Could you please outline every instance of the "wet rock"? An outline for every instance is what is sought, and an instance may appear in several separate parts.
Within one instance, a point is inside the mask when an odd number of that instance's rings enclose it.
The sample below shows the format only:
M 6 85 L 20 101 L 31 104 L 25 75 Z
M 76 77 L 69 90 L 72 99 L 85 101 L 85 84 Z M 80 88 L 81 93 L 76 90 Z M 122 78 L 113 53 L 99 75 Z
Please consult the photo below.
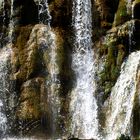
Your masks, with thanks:
M 103 100 L 104 100 L 108 97 L 111 90 L 116 81 L 120 71 L 121 65 L 125 57 L 127 57 L 130 52 L 130 46 L 129 42 L 130 38 L 130 25 L 132 25 L 134 26 L 133 35 L 135 37 L 131 38 L 131 40 L 135 39 L 136 44 L 131 46 L 131 51 L 139 50 L 139 38 L 138 40 L 139 32 L 139 20 L 130 20 L 132 21 L 128 21 L 121 25 L 116 27 L 114 27 L 106 32 L 106 36 L 100 38 L 99 42 L 97 42 L 96 46 L 98 50 L 99 56 L 99 64 L 101 63 L 102 66 L 99 65 L 100 67 L 98 72 L 99 76 L 99 85 L 100 89 L 99 92 L 103 91 L 104 93 L 104 95 Z M 102 58 L 104 59 L 101 59 Z
M 133 8 L 134 12 L 133 10 L 134 14 L 134 18 L 136 19 L 140 19 L 140 10 L 139 12 L 140 6 L 140 0 L 135 0 L 133 3 Z
M 16 113 L 19 120 L 37 119 L 41 118 L 41 110 L 42 112 L 41 105 L 41 98 L 44 93 L 42 92 L 45 92 L 43 88 L 46 85 L 42 85 L 44 84 L 44 79 L 43 79 L 39 77 L 37 78 L 35 78 L 27 81 L 23 83 L 23 85 L 21 87 L 21 92 L 20 97 L 18 103 L 19 101 L 19 103 Z
M 60 69 L 56 75 L 60 78 L 60 74 L 63 78 L 64 81 L 67 74 L 68 76 L 68 72 L 65 73 L 66 66 L 64 64 L 65 59 L 64 58 L 64 41 L 62 37 L 63 31 L 63 30 L 59 28 L 51 29 L 47 26 L 42 24 L 38 24 L 33 27 L 32 25 L 22 27 L 18 27 L 15 32 L 18 37 L 17 38 L 13 47 L 12 60 L 13 79 L 15 80 L 16 84 L 16 91 L 18 95 L 19 99 L 18 97 L 19 103 L 16 112 L 17 120 L 21 121 L 21 122 L 26 120 L 26 123 L 31 120 L 37 120 L 41 118 L 44 120 L 43 124 L 46 128 L 46 122 L 48 121 L 47 119 L 51 117 L 50 114 L 51 114 L 48 105 L 49 104 L 47 100 L 48 94 L 50 94 L 50 88 L 47 84 L 53 79 L 50 79 L 53 66 L 52 64 L 51 66 L 51 57 L 50 59 L 51 50 L 55 47 L 57 55 L 56 56 L 57 62 L 56 62 L 58 66 Z M 56 86 L 58 85 L 57 84 L 53 84 Z M 57 89 L 57 87 L 52 88 Z M 59 79 L 61 83 L 61 79 Z M 63 91 L 59 92 L 63 93 Z
M 113 22 L 116 10 L 117 10 L 119 0 L 115 0 L 111 2 L 112 1 L 106 0 L 102 1 L 104 0 L 95 0 L 94 2 L 97 8 L 97 10 L 100 14 L 100 18 L 102 22 L 107 22 L 105 23 L 111 24 Z
M 119 3 L 118 9 L 115 15 L 115 17 L 113 25 L 116 26 L 122 24 L 130 19 L 128 18 L 131 17 L 132 14 L 130 13 L 128 13 L 127 6 L 127 1 L 125 0 L 120 0 Z

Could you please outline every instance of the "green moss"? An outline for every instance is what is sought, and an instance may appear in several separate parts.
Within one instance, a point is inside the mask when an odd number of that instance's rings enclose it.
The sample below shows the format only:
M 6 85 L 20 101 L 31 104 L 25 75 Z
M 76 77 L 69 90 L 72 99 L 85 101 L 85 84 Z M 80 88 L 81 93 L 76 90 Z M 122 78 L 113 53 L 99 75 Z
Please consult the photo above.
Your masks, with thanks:
M 135 0 L 134 2 L 135 4 L 140 3 L 140 0 Z
M 129 136 L 126 136 L 122 134 L 120 138 L 117 138 L 117 140 L 131 140 Z
M 129 16 L 127 12 L 127 4 L 125 0 L 121 0 L 119 3 L 118 9 L 116 15 L 115 14 L 114 26 L 116 26 L 123 23 L 129 19 Z
M 99 50 L 99 54 L 100 56 L 105 55 L 106 55 L 108 49 L 108 45 L 105 44 L 103 45 L 102 46 Z
M 111 91 L 111 90 L 115 83 L 117 79 L 117 78 L 119 75 L 121 65 L 125 56 L 124 47 L 122 44 L 116 45 L 116 43 L 112 42 L 113 43 L 106 42 L 106 44 L 105 44 L 101 47 L 100 52 L 103 55 L 105 55 L 105 61 L 104 68 L 99 74 L 100 80 L 99 84 L 100 84 L 102 88 L 103 86 L 104 95 L 104 99 L 106 99 Z
M 107 97 L 110 92 L 110 91 L 112 87 L 112 86 L 111 82 L 106 82 L 105 85 L 105 97 Z

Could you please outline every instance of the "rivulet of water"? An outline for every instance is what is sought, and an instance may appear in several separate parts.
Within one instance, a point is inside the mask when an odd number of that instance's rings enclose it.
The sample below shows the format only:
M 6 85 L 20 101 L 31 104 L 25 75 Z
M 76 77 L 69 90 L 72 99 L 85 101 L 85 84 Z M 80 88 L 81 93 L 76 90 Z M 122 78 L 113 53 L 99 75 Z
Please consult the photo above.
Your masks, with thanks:
M 129 51 L 130 53 L 132 49 L 135 44 L 134 38 L 133 35 L 135 28 L 135 24 L 133 18 L 134 20 L 134 12 L 133 1 L 131 0 L 127 0 L 127 6 L 126 4 L 127 8 L 127 13 L 130 14 L 131 20 L 132 20 L 130 24 L 128 26 L 128 35 L 129 45 L 128 43 L 129 47 Z
M 50 26 L 50 23 L 52 18 L 50 14 L 48 3 L 48 0 L 40 0 L 39 3 L 39 11 L 38 9 L 39 13 L 39 22 Z
M 60 115 L 61 103 L 61 101 L 59 97 L 60 89 L 61 86 L 60 81 L 58 77 L 60 70 L 59 72 L 59 67 L 57 63 L 57 50 L 56 46 L 57 47 L 55 43 L 56 37 L 55 39 L 55 35 L 54 33 L 50 31 L 50 37 L 51 45 L 49 56 L 50 56 L 49 69 L 49 74 L 50 74 L 48 82 L 47 80 L 48 92 L 49 90 L 48 95 L 48 99 L 49 107 L 51 111 L 51 126 L 52 132 L 51 132 L 54 137 L 57 136 L 58 136 L 57 127 L 58 129 Z
M 11 0 L 11 5 L 10 9 L 11 7 L 10 12 L 10 16 L 9 27 L 9 31 L 8 35 L 9 39 L 9 41 L 11 44 L 13 40 L 13 36 L 14 24 L 13 16 L 14 12 L 14 7 L 13 3 L 14 5 L 14 0 Z
M 52 30 L 51 25 L 50 25 L 52 17 L 51 17 L 49 9 L 48 0 L 41 0 L 39 3 L 39 22 L 42 24 L 48 25 L 48 31 L 47 33 L 49 37 L 48 36 L 48 41 L 49 43 L 47 47 L 49 47 L 49 58 L 48 69 L 49 75 L 47 81 L 47 85 L 48 93 L 47 98 L 48 96 L 48 107 L 50 111 L 50 117 L 51 117 L 49 121 L 50 121 L 51 126 L 50 126 L 51 131 L 51 135 L 54 137 L 58 137 L 57 127 L 58 129 L 60 115 L 61 103 L 59 96 L 61 84 L 60 85 L 60 80 L 58 77 L 60 71 L 59 68 L 57 61 L 57 52 L 56 37 Z

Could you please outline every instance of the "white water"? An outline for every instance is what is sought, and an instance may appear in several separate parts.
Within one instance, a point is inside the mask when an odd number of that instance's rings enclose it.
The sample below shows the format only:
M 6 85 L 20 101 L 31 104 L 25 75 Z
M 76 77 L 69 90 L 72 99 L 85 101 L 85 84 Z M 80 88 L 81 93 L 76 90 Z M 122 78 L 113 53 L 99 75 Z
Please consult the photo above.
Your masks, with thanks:
M 94 56 L 92 48 L 92 26 L 91 1 L 89 0 L 74 0 L 73 3 L 72 19 L 75 36 L 74 49 L 73 48 L 72 61 L 72 69 L 74 70 L 76 78 L 75 86 L 71 94 L 70 112 L 72 116 L 71 133 L 72 137 L 83 139 L 98 139 L 98 129 L 97 108 L 98 110 L 97 104 L 94 93 L 96 88 L 96 86 L 94 76 L 95 71 L 94 62 Z
M 0 51 L 0 55 L 1 53 L 0 58 L 0 134 L 1 134 L 0 136 L 2 136 L 6 134 L 8 128 L 7 125 L 7 118 L 5 113 L 6 107 L 6 103 L 5 103 L 7 99 L 6 92 L 8 92 L 9 82 L 7 80 L 9 70 L 8 65 L 10 60 L 11 50 L 9 48 L 5 48 L 1 50 Z
M 134 52 L 129 56 L 127 61 L 122 64 L 121 72 L 119 77 L 115 85 L 112 90 L 111 95 L 109 99 L 109 101 L 106 118 L 107 117 L 105 130 L 107 134 L 106 140 L 113 140 L 120 136 L 122 134 L 129 135 L 130 137 L 131 133 L 131 120 L 133 107 L 134 103 L 134 99 L 136 91 L 136 82 L 137 70 L 140 65 L 140 51 L 136 52 Z
M 46 25 L 50 26 L 50 23 L 52 18 L 49 11 L 48 0 L 40 0 L 39 3 L 39 22 L 44 24 L 48 24 Z
M 4 111 L 11 111 L 12 107 L 14 107 L 14 103 L 13 101 L 14 97 L 12 96 L 15 96 L 11 93 L 10 84 L 13 84 L 9 81 L 10 79 L 9 80 L 10 62 L 11 50 L 11 46 L 7 41 L 7 46 L 0 50 L 0 137 L 6 136 L 6 134 L 11 128 L 11 126 L 13 120 L 8 117 L 12 117 L 14 116 L 9 116 L 12 114 L 5 114 L 6 112 Z M 10 15 L 9 27 L 9 31 L 8 35 L 9 39 L 8 39 L 11 44 L 12 42 L 12 37 L 14 26 L 12 17 L 13 15 L 13 0 L 11 0 Z M 3 0 L 2 4 L 3 12 L 3 23 L 4 23 L 5 17 L 5 13 L 4 8 L 5 4 Z M 8 119 L 12 120 L 12 121 L 10 122 L 8 122 Z M 4 24 L 2 25 L 4 26 Z

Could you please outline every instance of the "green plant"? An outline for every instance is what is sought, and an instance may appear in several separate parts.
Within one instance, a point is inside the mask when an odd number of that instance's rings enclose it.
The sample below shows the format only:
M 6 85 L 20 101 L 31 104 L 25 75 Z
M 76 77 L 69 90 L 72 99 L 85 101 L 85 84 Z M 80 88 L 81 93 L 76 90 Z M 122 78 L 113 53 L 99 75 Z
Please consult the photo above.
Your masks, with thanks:
M 123 134 L 118 138 L 116 139 L 118 140 L 131 140 L 130 137 Z

